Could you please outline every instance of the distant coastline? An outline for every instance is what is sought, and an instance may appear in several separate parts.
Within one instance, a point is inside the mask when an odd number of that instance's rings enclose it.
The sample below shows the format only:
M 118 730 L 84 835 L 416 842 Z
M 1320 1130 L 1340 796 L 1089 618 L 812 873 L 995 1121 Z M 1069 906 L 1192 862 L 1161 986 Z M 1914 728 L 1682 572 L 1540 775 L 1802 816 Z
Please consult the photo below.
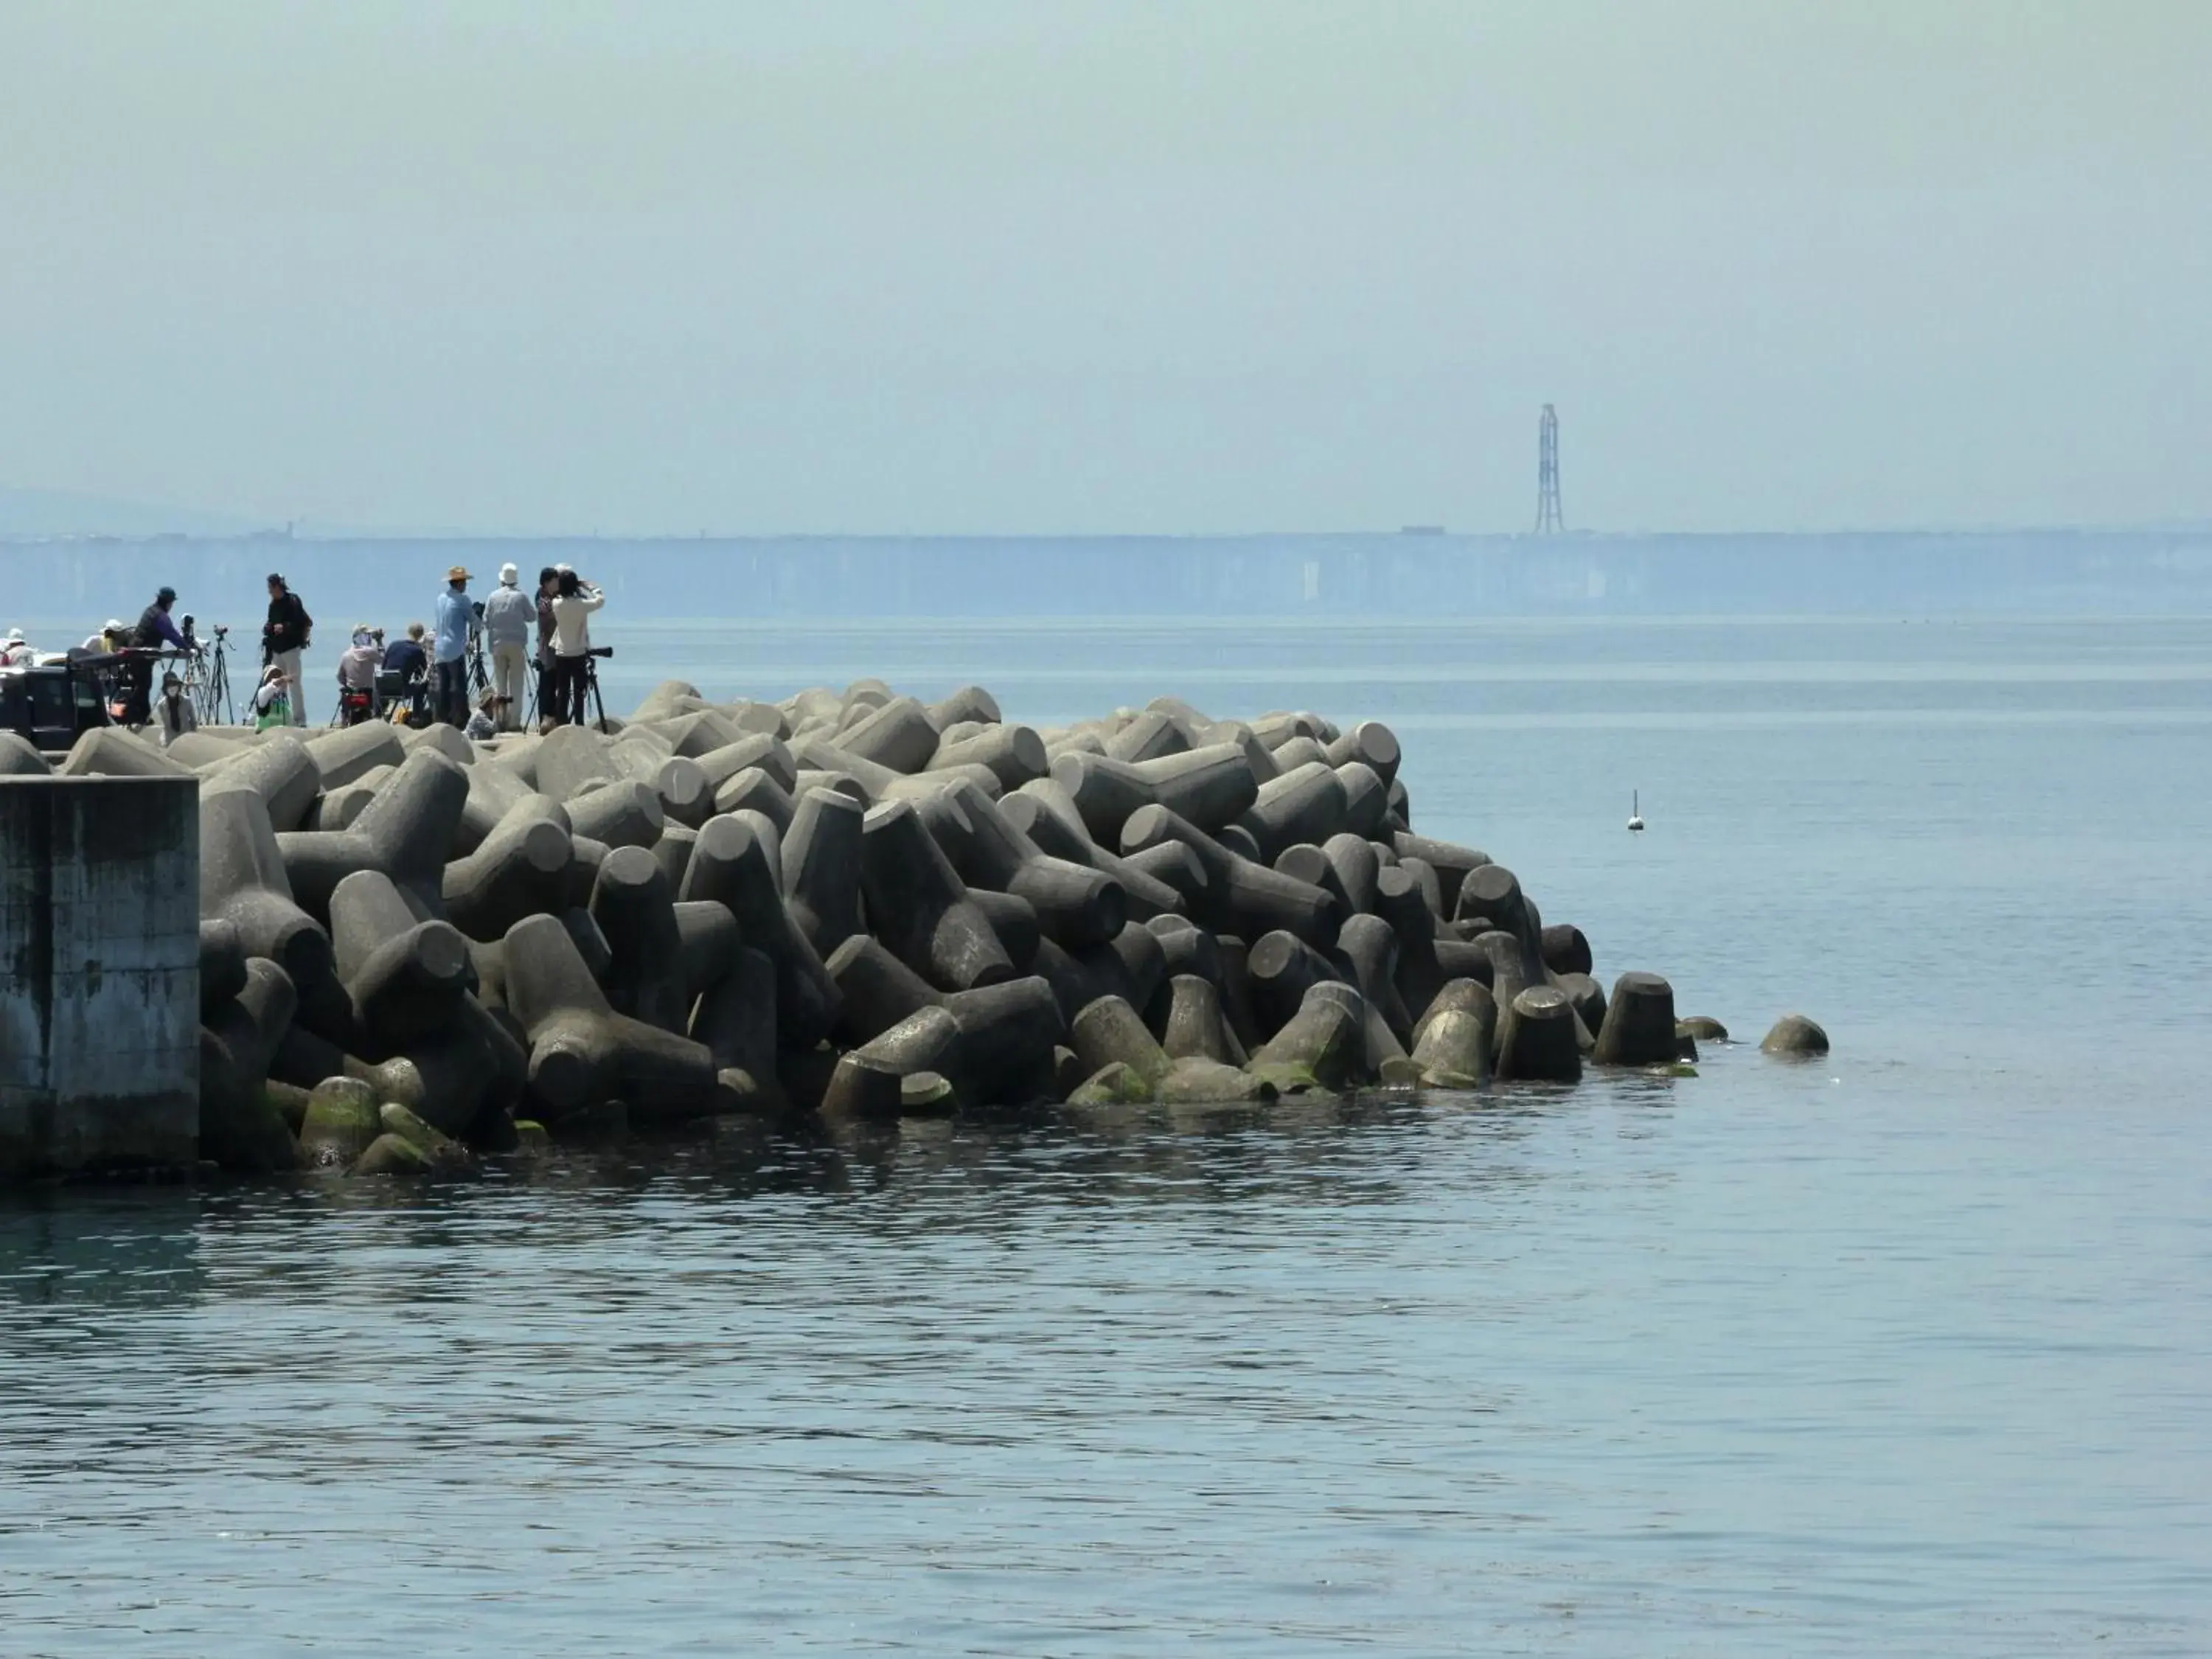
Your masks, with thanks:
M 2212 613 L 2212 528 L 2197 529 L 1522 536 L 1376 532 L 1173 537 L 326 538 L 269 533 L 0 538 L 6 607 L 27 618 L 134 611 L 160 584 L 173 583 L 203 617 L 258 616 L 264 574 L 283 568 L 331 632 L 343 617 L 390 612 L 395 587 L 430 598 L 447 564 L 468 565 L 483 592 L 502 564 L 571 563 L 604 585 L 623 618 L 1057 616 L 1358 617 L 2018 614 L 2057 616 Z

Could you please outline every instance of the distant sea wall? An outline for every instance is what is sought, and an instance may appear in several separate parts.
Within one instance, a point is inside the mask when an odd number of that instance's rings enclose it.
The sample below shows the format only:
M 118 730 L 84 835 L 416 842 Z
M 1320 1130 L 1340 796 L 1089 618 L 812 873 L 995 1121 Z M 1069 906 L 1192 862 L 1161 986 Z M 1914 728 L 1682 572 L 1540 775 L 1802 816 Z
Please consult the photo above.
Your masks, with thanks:
M 204 621 L 259 623 L 265 574 L 284 570 L 329 635 L 354 617 L 426 613 L 448 564 L 468 565 L 480 595 L 509 560 L 532 575 L 541 565 L 566 562 L 604 586 L 628 618 L 1170 616 L 1413 617 L 1900 614 L 2110 615 L 2212 611 L 2212 532 L 2020 532 L 1819 535 L 1479 537 L 1417 533 L 1177 538 L 879 538 L 308 540 L 279 538 L 41 540 L 0 542 L 0 627 L 18 619 L 131 617 L 164 581 Z

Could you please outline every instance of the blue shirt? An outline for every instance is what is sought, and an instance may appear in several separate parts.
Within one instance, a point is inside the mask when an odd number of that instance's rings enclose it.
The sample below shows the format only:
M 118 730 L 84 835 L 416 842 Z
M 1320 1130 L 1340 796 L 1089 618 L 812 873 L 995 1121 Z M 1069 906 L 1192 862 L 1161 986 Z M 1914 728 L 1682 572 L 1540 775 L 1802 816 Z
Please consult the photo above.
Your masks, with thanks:
M 460 659 L 466 653 L 468 628 L 473 618 L 473 603 L 465 591 L 456 591 L 449 586 L 436 600 L 434 657 L 439 663 Z

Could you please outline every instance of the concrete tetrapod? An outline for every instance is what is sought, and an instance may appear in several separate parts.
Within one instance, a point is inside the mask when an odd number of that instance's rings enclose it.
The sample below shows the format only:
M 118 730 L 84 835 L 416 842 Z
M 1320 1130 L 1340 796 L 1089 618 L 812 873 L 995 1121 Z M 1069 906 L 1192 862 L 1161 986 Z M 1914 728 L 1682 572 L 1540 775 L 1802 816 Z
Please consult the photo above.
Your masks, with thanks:
M 529 1038 L 528 1097 L 541 1121 L 556 1122 L 619 1099 L 635 1117 L 679 1120 L 709 1113 L 716 1103 L 714 1057 L 705 1045 L 614 1012 L 565 930 L 553 917 L 535 916 L 519 922 L 507 936 L 508 1005 Z
M 721 1089 L 740 1107 L 780 1112 L 789 1104 L 781 1080 L 775 1002 L 777 976 L 774 963 L 762 951 L 744 946 L 736 951 L 727 972 L 701 995 L 692 1018 L 690 1036 L 708 1048 Z
M 387 721 L 370 720 L 351 726 L 340 726 L 309 737 L 304 744 L 319 775 L 319 788 L 326 793 L 356 781 L 381 767 L 396 768 L 404 763 L 407 751 L 397 731 Z
M 971 888 L 1006 893 L 1024 899 L 1034 908 L 1041 931 L 1066 949 L 1076 951 L 1115 939 L 1129 919 L 1125 890 L 1117 880 L 1091 866 L 1048 855 L 969 781 L 957 781 L 919 808 L 929 830 L 958 875 Z
M 901 800 L 876 806 L 864 818 L 862 845 L 863 890 L 868 917 L 878 938 L 922 977 L 943 991 L 965 990 L 1018 976 L 988 915 L 977 907 L 910 802 Z
M 1425 1085 L 1463 1090 L 1475 1088 L 1492 1076 L 1497 1009 L 1488 989 L 1475 981 L 1463 979 L 1450 981 L 1438 992 L 1416 1030 L 1410 1055 Z
M 1671 1063 L 1677 1056 L 1676 1018 L 1671 984 L 1656 974 L 1632 971 L 1619 975 L 1607 1004 L 1602 1024 L 1597 1034 L 1594 1057 L 1599 1064 L 1635 1066 Z
M 1160 806 L 1210 834 L 1237 820 L 1253 803 L 1260 791 L 1241 749 L 1232 744 L 1219 744 L 1138 763 L 1079 752 L 1062 755 L 1054 759 L 1050 775 L 1073 804 L 1093 842 L 1109 848 L 1121 842 L 1122 827 L 1140 808 Z
M 442 921 L 418 921 L 391 878 L 378 871 L 362 871 L 343 878 L 331 895 L 331 908 L 334 969 L 351 1000 L 355 1025 L 364 1039 L 357 1052 L 377 1059 L 448 1031 L 459 1018 L 471 981 L 472 965 L 466 942 L 458 930 Z
M 967 889 L 968 900 L 985 916 L 1018 978 L 1031 973 L 1042 933 L 1035 908 L 1023 897 L 981 887 Z
M 984 765 L 997 777 L 1004 791 L 1012 791 L 1048 775 L 1050 763 L 1042 739 L 1033 728 L 1021 725 L 986 726 L 956 741 L 948 737 L 939 745 L 927 769 L 935 771 L 971 765 Z
M 1363 763 L 1370 768 L 1386 790 L 1396 777 L 1401 757 L 1401 746 L 1394 732 L 1387 726 L 1376 721 L 1360 721 L 1327 745 L 1326 758 L 1333 768 L 1353 763 Z
M 839 792 L 816 789 L 797 802 L 781 844 L 781 880 L 789 913 L 817 952 L 826 957 L 862 931 L 860 911 L 860 852 L 865 809 Z
M 1316 761 L 1297 768 L 1258 787 L 1254 804 L 1234 822 L 1253 837 L 1262 860 L 1271 862 L 1289 847 L 1301 842 L 1319 845 L 1347 829 L 1347 800 L 1343 781 L 1327 763 Z
M 1113 1065 L 1125 1066 L 1150 1090 L 1156 1089 L 1170 1068 L 1171 1060 L 1126 1000 L 1110 994 L 1097 1000 L 1081 1010 L 1068 1028 L 1067 1042 L 1091 1076 Z
M 1395 978 L 1398 953 L 1397 934 L 1389 921 L 1376 915 L 1363 914 L 1351 916 L 1340 929 L 1334 955 L 1346 978 L 1354 984 L 1401 1046 L 1411 1041 L 1413 1020 L 1399 993 Z
M 1140 808 L 1123 826 L 1121 845 L 1126 856 L 1168 842 L 1178 843 L 1192 854 L 1205 877 L 1204 889 L 1187 900 L 1188 913 L 1213 930 L 1253 939 L 1279 928 L 1322 950 L 1333 945 L 1341 918 L 1338 902 L 1327 892 L 1236 854 L 1164 806 Z
M 334 986 L 331 941 L 320 924 L 295 902 L 287 872 L 260 796 L 247 790 L 202 791 L 199 802 L 200 852 L 200 914 L 204 921 L 225 920 L 234 926 L 246 955 L 269 958 L 282 967 L 294 985 L 320 982 Z
M 1589 944 L 1581 929 L 1571 924 L 1552 924 L 1541 929 L 1540 951 L 1546 966 L 1557 975 L 1590 974 L 1593 967 L 1593 956 Z
M 928 1007 L 839 1058 L 818 1109 L 830 1116 L 883 1117 L 897 1116 L 904 1102 L 901 1085 L 907 1077 L 929 1072 L 942 1077 L 957 1064 L 961 1034 L 952 1016 L 942 1007 Z
M 879 706 L 841 734 L 837 744 L 846 751 L 901 774 L 917 774 L 929 765 L 939 745 L 939 735 L 921 703 L 910 696 L 901 696 Z
M 951 1068 L 937 1067 L 953 1085 L 961 1099 L 976 1106 L 1016 1106 L 1054 1097 L 1054 1050 L 1067 1032 L 1067 1024 L 1047 981 L 1035 975 L 945 995 L 942 1004 L 959 1030 L 960 1041 Z
M 116 726 L 99 726 L 82 732 L 54 774 L 63 776 L 190 776 L 191 769 L 174 761 L 159 749 Z
M 633 847 L 613 849 L 600 866 L 587 910 L 606 941 L 611 960 L 603 987 L 614 1010 L 679 1035 L 688 1028 L 692 999 L 684 970 L 683 941 L 665 874 L 651 852 Z
M 267 808 L 272 828 L 281 833 L 299 829 L 324 784 L 310 748 L 289 731 L 270 731 L 255 743 L 234 745 L 232 754 L 207 769 L 202 788 L 246 788 L 260 796 Z
M 379 870 L 391 878 L 420 920 L 444 916 L 443 883 L 447 858 L 467 799 L 465 769 L 434 749 L 417 747 L 346 831 L 335 833 L 308 831 L 277 834 L 276 841 L 295 899 L 312 915 L 326 917 L 331 894 L 343 878 L 362 870 Z
M 449 921 L 474 940 L 499 940 L 522 918 L 559 908 L 568 888 L 568 865 L 575 862 L 575 842 L 568 832 L 568 814 L 543 794 L 525 794 L 467 858 L 455 858 L 440 878 Z
M 0 776 L 44 776 L 52 775 L 52 769 L 41 753 L 26 738 L 11 730 L 0 730 Z
M 243 991 L 247 981 L 246 954 L 237 927 L 228 920 L 203 920 L 198 926 L 199 998 L 203 1022 Z
M 1172 1060 L 1202 1059 L 1239 1068 L 1245 1065 L 1249 1056 L 1225 1019 L 1215 983 L 1194 975 L 1182 974 L 1171 977 L 1167 988 L 1167 1006 L 1161 1037 L 1161 1048 Z
M 1826 1055 L 1829 1051 L 1829 1040 L 1824 1030 L 1815 1022 L 1802 1014 L 1785 1014 L 1770 1030 L 1760 1043 L 1761 1053 L 1789 1060 L 1808 1060 Z
M 1565 993 L 1547 985 L 1522 988 L 1502 1009 L 1498 1029 L 1496 1075 L 1498 1079 L 1576 1082 L 1581 1076 L 1581 1052 L 1576 1038 L 1576 1018 Z
M 1557 975 L 1556 986 L 1566 994 L 1584 1030 L 1592 1033 L 1602 1031 L 1608 1007 L 1605 994 L 1593 976 L 1581 973 L 1569 973 Z M 1595 1052 L 1596 1040 L 1593 1037 L 1590 1048 Z
M 687 998 L 692 1000 L 715 985 L 733 968 L 743 937 L 733 914 L 716 901 L 678 901 L 672 905 L 679 941 L 683 980 Z
M 1491 862 L 1487 855 L 1475 849 L 1399 830 L 1386 837 L 1392 849 L 1400 859 L 1419 858 L 1437 871 L 1448 910 L 1456 900 L 1470 872 Z
M 1296 1014 L 1252 1055 L 1248 1069 L 1287 1094 L 1316 1087 L 1339 1093 L 1364 1078 L 1366 1058 L 1366 1021 L 1358 993 L 1340 982 L 1328 981 L 1312 984 L 1305 992 Z
M 838 1017 L 839 994 L 821 959 L 787 907 L 781 887 L 780 851 L 774 857 L 761 832 L 765 821 L 750 813 L 740 816 L 718 815 L 701 828 L 679 899 L 720 901 L 735 915 L 745 945 L 767 955 L 777 969 L 776 1004 L 780 1046 L 787 1052 L 811 1049 L 830 1034 Z
M 610 848 L 629 846 L 649 848 L 658 842 L 667 820 L 661 800 L 652 785 L 626 778 L 596 785 L 564 799 L 573 835 L 603 843 Z
M 265 1096 L 270 1064 L 293 1018 L 296 999 L 291 981 L 277 964 L 263 957 L 246 961 L 237 993 L 205 1018 L 200 1039 L 198 1156 L 234 1171 L 270 1172 L 295 1168 L 299 1156 L 289 1128 Z
M 1279 929 L 1261 936 L 1251 947 L 1247 962 L 1251 1004 L 1261 1032 L 1270 1037 L 1297 1015 L 1313 986 L 1336 979 L 1340 971 L 1335 963 L 1291 933 Z
M 1061 788 L 1048 779 L 1036 781 L 995 803 L 1008 825 L 1024 835 L 1045 855 L 1089 866 L 1114 879 L 1124 890 L 1126 915 L 1129 920 L 1146 921 L 1160 915 L 1181 915 L 1185 905 L 1181 890 L 1090 841 L 1087 830 Z
M 939 1005 L 944 996 L 870 934 L 854 933 L 832 951 L 824 966 L 840 992 L 840 1011 L 836 1032 L 838 1040 L 851 1046 L 862 1045 L 925 1007 Z

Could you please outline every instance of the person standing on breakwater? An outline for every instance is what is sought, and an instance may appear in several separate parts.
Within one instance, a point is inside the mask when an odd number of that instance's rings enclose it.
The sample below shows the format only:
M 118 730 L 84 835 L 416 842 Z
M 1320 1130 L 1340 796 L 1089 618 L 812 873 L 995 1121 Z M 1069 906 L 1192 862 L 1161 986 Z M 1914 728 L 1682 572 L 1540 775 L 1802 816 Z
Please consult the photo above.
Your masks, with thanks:
M 465 587 L 471 574 L 458 563 L 448 569 L 448 589 L 438 597 L 434 616 L 434 717 L 457 727 L 464 726 L 468 720 L 467 683 L 467 653 L 469 629 L 474 610 Z
M 182 653 L 191 649 L 169 614 L 177 597 L 174 588 L 164 585 L 158 592 L 155 600 L 143 611 L 130 643 L 143 650 L 159 650 L 165 646 Z M 142 726 L 149 722 L 151 713 L 149 703 L 154 676 L 152 660 L 142 659 L 128 665 L 125 698 L 127 724 Z
M 538 613 L 534 601 L 520 589 L 518 568 L 511 562 L 501 565 L 498 586 L 484 604 L 483 630 L 490 648 L 492 690 L 499 700 L 495 712 L 500 730 L 519 731 L 526 693 L 526 668 L 532 623 Z
M 281 668 L 287 689 L 290 723 L 298 726 L 306 725 L 304 688 L 301 675 L 301 654 L 310 641 L 313 623 L 302 603 L 290 589 L 283 574 L 271 572 L 266 580 L 270 602 L 263 633 L 264 663 Z
M 555 623 L 553 604 L 558 594 L 558 572 L 555 567 L 542 567 L 538 579 L 536 599 L 538 627 L 537 657 L 539 677 L 537 714 L 540 723 L 553 716 L 552 690 L 556 656 L 554 646 Z
M 558 575 L 558 596 L 553 603 L 556 681 L 547 717 L 557 722 L 584 725 L 588 678 L 588 614 L 604 606 L 604 596 L 594 587 L 584 582 L 571 570 Z

